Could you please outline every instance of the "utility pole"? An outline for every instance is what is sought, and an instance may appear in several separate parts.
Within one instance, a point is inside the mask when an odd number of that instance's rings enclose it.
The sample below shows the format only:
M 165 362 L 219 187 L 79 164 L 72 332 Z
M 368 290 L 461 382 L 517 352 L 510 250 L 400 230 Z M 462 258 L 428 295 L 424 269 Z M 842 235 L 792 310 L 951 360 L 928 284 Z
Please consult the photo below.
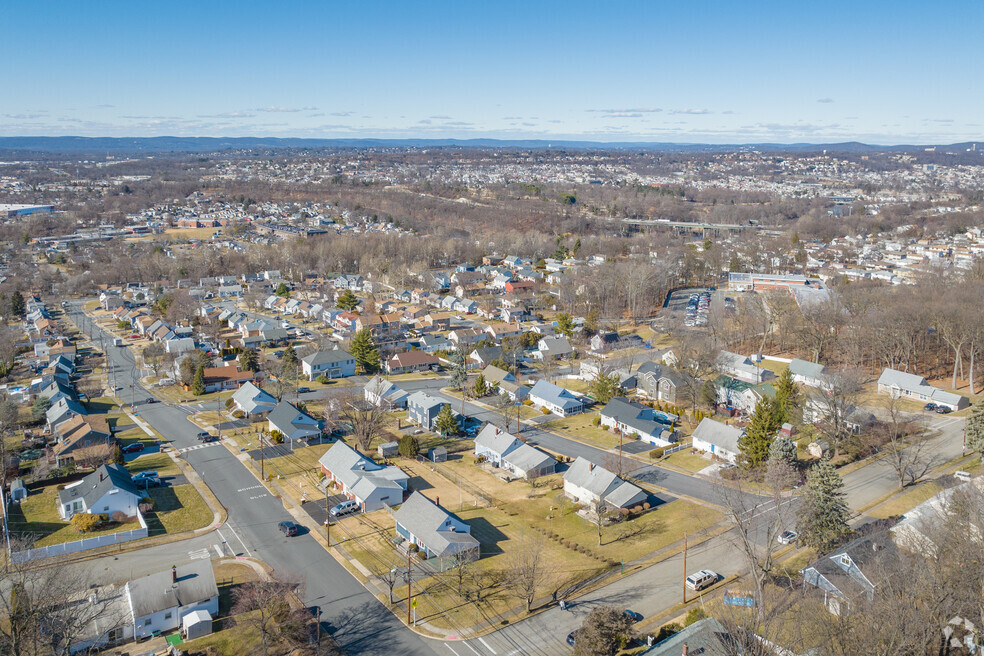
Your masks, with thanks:
M 520 407 L 521 403 L 518 401 L 515 403 L 516 407 L 516 434 L 518 435 L 520 432 Z
M 622 476 L 622 464 L 623 448 L 624 430 L 620 425 L 619 430 L 619 437 L 618 460 L 618 475 L 620 479 Z
M 266 479 L 265 475 L 264 462 L 264 450 L 263 435 L 260 431 L 259 437 L 261 456 L 261 478 L 264 482 Z
M 407 555 L 407 574 L 408 596 L 407 625 L 411 627 L 411 616 L 412 594 L 412 589 L 411 556 L 411 552 L 408 544 Z
M 684 574 L 683 581 L 683 603 L 686 604 L 686 584 L 687 568 L 686 564 L 687 556 L 687 534 L 685 531 L 684 538 L 683 563 Z
M 328 544 L 328 547 L 330 547 L 330 517 L 329 502 L 328 485 L 326 480 L 325 482 L 325 509 L 326 513 L 325 526 L 326 540 Z

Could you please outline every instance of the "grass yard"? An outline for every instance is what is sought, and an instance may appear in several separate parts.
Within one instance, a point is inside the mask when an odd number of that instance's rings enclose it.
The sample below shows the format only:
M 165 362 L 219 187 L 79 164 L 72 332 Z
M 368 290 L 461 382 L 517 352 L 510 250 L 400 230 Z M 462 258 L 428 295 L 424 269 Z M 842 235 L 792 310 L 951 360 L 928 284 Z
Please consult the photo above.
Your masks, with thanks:
M 605 448 L 617 448 L 619 444 L 619 434 L 608 431 L 602 426 L 593 426 L 593 419 L 599 415 L 595 413 L 583 413 L 564 418 L 557 418 L 540 425 L 539 427 L 553 432 L 562 431 L 568 433 L 578 438 Z M 632 441 L 628 437 L 625 441 Z
M 210 635 L 206 636 L 185 643 L 181 646 L 184 653 L 205 653 L 208 648 L 214 648 L 216 653 L 222 656 L 242 656 L 243 654 L 260 653 L 263 648 L 260 632 L 256 624 L 249 621 L 250 617 L 260 611 L 254 611 L 223 620 L 221 625 L 223 628 Z
M 161 487 L 148 489 L 148 494 L 155 502 L 154 510 L 146 517 L 150 536 L 164 533 L 175 534 L 202 528 L 211 522 L 214 515 L 192 484 L 186 484 L 173 487 Z
M 35 538 L 32 547 L 42 547 L 139 528 L 139 524 L 135 521 L 109 527 L 103 530 L 93 531 L 84 534 L 80 533 L 67 522 L 62 521 L 58 514 L 57 505 L 57 486 L 49 486 L 39 493 L 33 493 L 21 503 L 11 505 L 8 523 L 11 532 Z
M 683 449 L 670 455 L 659 461 L 679 467 L 695 473 L 705 468 L 714 462 L 710 459 L 697 454 L 691 454 L 689 449 Z
M 905 491 L 874 507 L 866 513 L 872 517 L 885 518 L 901 515 L 934 496 L 941 491 L 940 485 L 934 481 L 925 481 L 909 488 Z
M 206 228 L 168 228 L 164 230 L 162 234 L 167 237 L 189 239 L 208 239 L 214 235 L 219 228 L 211 227 Z
M 126 464 L 127 470 L 134 475 L 140 472 L 147 471 L 157 471 L 159 476 L 176 476 L 182 473 L 180 469 L 169 455 L 162 453 L 155 453 L 138 457 Z

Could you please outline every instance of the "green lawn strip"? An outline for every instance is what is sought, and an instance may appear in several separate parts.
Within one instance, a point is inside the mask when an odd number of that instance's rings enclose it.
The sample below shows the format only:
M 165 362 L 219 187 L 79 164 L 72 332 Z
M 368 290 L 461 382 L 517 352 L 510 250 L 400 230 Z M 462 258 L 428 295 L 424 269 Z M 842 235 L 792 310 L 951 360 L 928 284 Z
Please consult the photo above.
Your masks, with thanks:
M 539 425 L 540 428 L 555 432 L 562 431 L 582 440 L 595 444 L 604 448 L 617 448 L 619 444 L 619 434 L 608 431 L 603 427 L 593 425 L 594 413 L 584 413 L 564 418 L 557 418 Z M 635 440 L 631 438 L 625 438 L 622 444 Z
M 126 467 L 129 472 L 134 475 L 141 472 L 148 471 L 157 471 L 159 476 L 170 476 L 179 475 L 182 473 L 180 469 L 168 455 L 163 453 L 154 453 L 146 455 L 140 456 L 126 463 Z
M 182 650 L 186 653 L 206 653 L 207 648 L 213 647 L 220 656 L 242 656 L 243 654 L 262 653 L 262 640 L 258 627 L 253 623 L 249 621 L 252 616 L 257 615 L 260 611 L 253 611 L 249 613 L 245 613 L 229 618 L 225 618 L 215 624 L 216 632 L 212 634 L 182 644 Z
M 699 455 L 691 454 L 688 449 L 686 449 L 673 453 L 658 462 L 674 465 L 678 467 L 695 473 L 711 465 L 712 461 Z
M 180 486 L 151 488 L 147 493 L 155 502 L 154 510 L 146 517 L 150 536 L 164 533 L 175 534 L 193 530 L 206 526 L 211 522 L 213 515 L 202 497 L 191 484 L 178 485 Z
M 11 506 L 8 524 L 12 533 L 32 536 L 37 539 L 32 546 L 39 547 L 54 545 L 139 528 L 139 524 L 135 521 L 119 525 L 113 525 L 104 529 L 80 534 L 70 523 L 62 521 L 58 514 L 57 503 L 57 486 L 47 486 L 42 492 L 32 494 L 20 504 Z
M 910 488 L 867 511 L 868 516 L 880 518 L 886 518 L 901 515 L 934 496 L 942 490 L 941 486 L 934 481 L 927 481 L 910 487 Z

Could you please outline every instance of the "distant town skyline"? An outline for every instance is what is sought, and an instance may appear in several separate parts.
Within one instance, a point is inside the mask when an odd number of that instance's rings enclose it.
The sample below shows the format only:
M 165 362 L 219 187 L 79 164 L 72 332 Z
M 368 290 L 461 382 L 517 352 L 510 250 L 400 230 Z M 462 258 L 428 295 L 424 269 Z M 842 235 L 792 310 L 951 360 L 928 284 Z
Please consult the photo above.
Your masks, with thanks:
M 783 2 L 594 3 L 590 2 L 297 2 L 272 5 L 264 2 L 81 3 L 11 0 L 4 4 L 3 72 L 0 76 L 0 136 L 258 136 L 324 138 L 471 138 L 718 143 L 781 142 L 947 143 L 982 139 L 984 94 L 978 81 L 984 52 L 976 33 L 984 22 L 984 5 L 962 0 L 945 3 L 832 1 L 821 5 Z

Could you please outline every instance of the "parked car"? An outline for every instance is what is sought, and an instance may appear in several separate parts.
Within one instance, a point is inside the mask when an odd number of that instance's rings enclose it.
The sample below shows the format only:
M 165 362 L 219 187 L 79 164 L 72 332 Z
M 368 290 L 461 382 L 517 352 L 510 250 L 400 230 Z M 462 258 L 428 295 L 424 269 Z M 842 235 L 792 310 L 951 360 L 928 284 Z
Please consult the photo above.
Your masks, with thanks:
M 288 521 L 281 521 L 278 525 L 279 530 L 287 537 L 294 536 L 298 534 L 298 526 L 292 522 Z
M 206 441 L 212 436 L 209 432 L 205 431 L 200 431 L 196 436 L 197 439 L 201 441 Z
M 699 591 L 711 586 L 717 582 L 718 576 L 716 573 L 710 570 L 702 570 L 686 577 L 685 585 L 692 590 Z
M 132 443 L 122 447 L 122 452 L 127 454 L 132 453 L 137 453 L 143 451 L 145 448 L 145 444 L 138 442 L 136 443 Z
M 787 530 L 777 537 L 777 541 L 781 544 L 786 545 L 794 543 L 798 538 L 798 533 L 794 531 Z
M 632 619 L 633 622 L 639 622 L 643 620 L 644 616 L 637 612 L 633 611 L 629 609 L 625 609 L 625 615 Z
M 568 645 L 572 647 L 575 646 L 575 632 L 570 632 L 572 633 L 569 633 L 566 639 Z
M 331 516 L 338 517 L 358 511 L 358 503 L 354 500 L 346 500 L 332 507 L 330 511 Z
M 137 481 L 147 478 L 158 478 L 158 472 L 149 470 L 140 472 L 132 476 L 133 481 Z
M 933 411 L 937 410 L 937 406 L 935 403 L 931 402 L 926 404 L 925 403 L 924 410 L 927 411 Z
M 952 410 L 952 409 L 946 406 L 938 405 L 935 411 L 935 412 L 939 414 L 947 414 L 953 411 Z
M 310 388 L 305 386 L 302 386 L 297 389 L 298 394 L 302 393 L 306 393 L 310 392 Z
M 147 404 L 153 404 L 158 402 L 158 400 L 154 397 L 148 397 L 145 402 Z
M 135 479 L 134 482 L 137 486 L 145 489 L 153 487 L 158 487 L 162 485 L 162 482 L 160 478 L 152 477 L 146 477 L 139 479 Z

